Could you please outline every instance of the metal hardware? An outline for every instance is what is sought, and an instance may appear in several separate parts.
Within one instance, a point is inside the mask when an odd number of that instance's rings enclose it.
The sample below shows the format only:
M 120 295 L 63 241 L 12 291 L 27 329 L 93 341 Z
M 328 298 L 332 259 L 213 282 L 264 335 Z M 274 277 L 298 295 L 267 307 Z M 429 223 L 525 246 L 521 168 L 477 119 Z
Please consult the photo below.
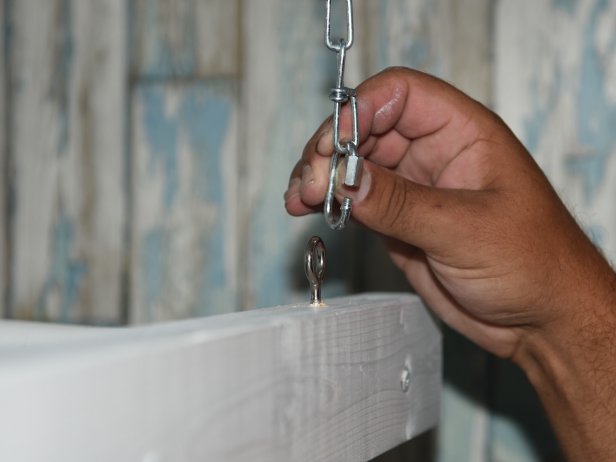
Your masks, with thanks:
M 351 104 L 352 118 L 352 142 L 356 147 L 359 145 L 358 122 L 357 111 L 358 113 L 356 90 L 344 86 L 344 70 L 346 50 L 343 46 L 338 53 L 338 66 L 336 87 L 330 89 L 329 96 L 330 100 L 335 103 L 333 118 L 334 149 L 341 154 L 347 154 L 347 148 L 340 143 L 340 114 L 342 105 L 350 100 Z
M 323 306 L 321 294 L 321 284 L 324 278 L 326 262 L 325 258 L 326 254 L 326 248 L 321 238 L 317 236 L 312 236 L 308 242 L 305 251 L 304 259 L 306 276 L 310 284 L 310 304 L 314 306 Z
M 404 367 L 401 374 L 400 384 L 401 388 L 404 393 L 408 392 L 411 382 L 411 374 L 409 369 L 408 366 L 404 366 Z
M 347 37 L 343 46 L 346 49 L 350 48 L 353 44 L 354 36 L 352 0 L 346 0 L 347 26 Z M 333 51 L 340 52 L 340 44 L 334 44 L 331 38 L 331 0 L 326 0 L 326 20 L 325 41 L 328 48 Z
M 361 179 L 363 163 L 363 158 L 358 155 L 357 148 L 353 143 L 349 142 L 347 145 L 347 154 L 345 158 L 345 174 L 344 185 L 351 187 L 358 187 Z
M 326 47 L 337 53 L 337 73 L 336 86 L 329 91 L 329 99 L 334 102 L 333 125 L 333 136 L 334 152 L 330 166 L 330 173 L 328 189 L 324 206 L 324 213 L 326 221 L 333 230 L 343 229 L 350 219 L 352 208 L 352 198 L 344 197 L 341 206 L 339 218 L 334 218 L 333 207 L 335 184 L 337 177 L 337 171 L 340 155 L 345 156 L 344 162 L 346 169 L 344 182 L 346 186 L 355 187 L 359 186 L 363 163 L 361 158 L 358 154 L 359 138 L 358 109 L 356 90 L 344 86 L 344 73 L 346 57 L 346 51 L 351 48 L 354 38 L 353 11 L 352 0 L 346 0 L 347 26 L 347 38 L 341 38 L 336 44 L 331 38 L 331 0 L 326 0 L 326 18 L 325 39 Z M 342 143 L 340 139 L 340 116 L 343 105 L 348 102 L 351 106 L 352 128 L 351 140 Z
M 340 214 L 338 218 L 334 217 L 333 207 L 335 195 L 335 185 L 337 173 L 337 169 L 340 156 L 340 153 L 335 151 L 332 156 L 330 166 L 330 176 L 324 206 L 324 213 L 327 223 L 332 230 L 341 230 L 349 221 L 352 210 L 352 201 L 349 197 L 344 197 L 340 208 Z

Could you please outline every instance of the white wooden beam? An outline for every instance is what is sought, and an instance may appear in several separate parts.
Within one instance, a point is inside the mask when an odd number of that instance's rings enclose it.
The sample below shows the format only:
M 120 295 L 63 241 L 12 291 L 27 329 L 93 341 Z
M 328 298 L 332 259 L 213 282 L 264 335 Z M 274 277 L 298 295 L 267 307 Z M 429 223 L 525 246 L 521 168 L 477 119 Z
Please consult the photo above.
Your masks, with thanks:
M 441 383 L 441 345 L 438 327 L 417 297 L 401 294 L 373 294 L 330 300 L 327 308 L 315 309 L 307 305 L 296 305 L 141 327 L 94 329 L 84 328 L 82 335 L 47 335 L 47 340 L 28 344 L 4 342 L 0 344 L 0 460 L 23 461 L 215 461 L 366 461 L 437 424 Z M 25 326 L 0 322 L 0 334 L 22 330 Z M 400 379 L 405 366 L 410 371 L 410 387 L 404 392 Z

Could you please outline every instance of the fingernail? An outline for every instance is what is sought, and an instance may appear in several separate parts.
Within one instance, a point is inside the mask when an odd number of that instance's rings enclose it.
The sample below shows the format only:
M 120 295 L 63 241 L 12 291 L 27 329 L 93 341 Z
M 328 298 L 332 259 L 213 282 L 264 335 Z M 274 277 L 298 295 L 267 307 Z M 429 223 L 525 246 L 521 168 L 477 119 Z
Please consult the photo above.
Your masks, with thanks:
M 316 148 L 317 153 L 324 155 L 328 155 L 332 153 L 333 149 L 333 137 L 331 128 L 329 128 L 323 132 L 317 143 Z
M 302 171 L 302 176 L 301 181 L 303 184 L 305 186 L 315 182 L 314 173 L 312 168 L 310 164 L 309 165 L 308 163 L 303 166 Z
M 286 190 L 283 197 L 285 202 L 287 202 L 289 198 L 293 196 L 294 195 L 299 194 L 299 191 L 301 183 L 301 179 L 297 177 L 294 177 L 290 180 L 287 191 Z

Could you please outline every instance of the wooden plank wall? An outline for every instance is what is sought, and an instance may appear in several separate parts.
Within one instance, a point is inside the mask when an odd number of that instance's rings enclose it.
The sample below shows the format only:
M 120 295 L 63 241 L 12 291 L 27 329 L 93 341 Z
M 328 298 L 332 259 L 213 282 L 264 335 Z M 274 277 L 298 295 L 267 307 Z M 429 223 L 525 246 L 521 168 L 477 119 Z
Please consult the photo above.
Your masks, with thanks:
M 238 205 L 242 199 L 237 187 L 239 79 L 238 1 L 230 0 L 173 2 L 161 1 L 135 1 L 130 4 L 131 96 L 131 124 L 130 145 L 132 213 L 130 218 L 132 241 L 130 274 L 131 278 L 130 318 L 134 323 L 218 313 L 210 308 L 233 312 L 238 306 L 237 262 Z
M 141 323 L 294 302 L 307 296 L 301 260 L 304 245 L 311 233 L 321 234 L 330 250 L 326 297 L 363 290 L 409 290 L 388 264 L 377 239 L 354 227 L 337 234 L 326 229 L 320 216 L 296 220 L 285 215 L 281 198 L 291 168 L 311 132 L 331 110 L 326 91 L 333 82 L 336 57 L 323 46 L 323 4 L 318 1 L 261 0 L 1 0 L 0 5 L 2 59 L 0 63 L 0 177 L 0 286 L 6 317 L 97 324 Z M 444 77 L 489 106 L 494 106 L 534 154 L 595 241 L 613 258 L 616 254 L 615 170 L 616 68 L 616 0 L 465 0 L 355 0 L 357 43 L 348 54 L 347 83 L 353 85 L 388 65 L 409 65 Z M 438 461 L 545 460 L 556 455 L 554 442 L 533 395 L 519 371 L 484 354 L 465 340 L 446 330 L 443 420 L 437 437 Z
M 125 243 L 123 234 L 125 215 L 124 171 L 125 89 L 124 7 L 120 0 L 102 2 L 69 0 L 37 1 L 6 2 L 9 35 L 7 76 L 10 80 L 10 157 L 11 173 L 8 186 L 12 195 L 10 223 L 10 293 L 7 310 L 14 317 L 76 322 L 116 323 L 121 317 L 121 266 Z
M 5 4 L 0 1 L 0 50 L 2 50 L 2 56 L 0 59 L 0 186 L 0 276 L 0 299 L 4 308 L 6 301 L 7 287 L 8 283 L 7 270 L 8 256 L 6 247 L 8 239 L 7 232 L 7 217 L 8 195 L 7 178 L 8 180 L 7 168 L 9 141 L 7 136 L 9 120 L 7 116 L 8 112 L 7 97 L 6 61 L 6 35 L 4 32 L 5 21 L 6 17 Z M 4 317 L 7 313 L 3 308 L 0 312 L 0 317 Z

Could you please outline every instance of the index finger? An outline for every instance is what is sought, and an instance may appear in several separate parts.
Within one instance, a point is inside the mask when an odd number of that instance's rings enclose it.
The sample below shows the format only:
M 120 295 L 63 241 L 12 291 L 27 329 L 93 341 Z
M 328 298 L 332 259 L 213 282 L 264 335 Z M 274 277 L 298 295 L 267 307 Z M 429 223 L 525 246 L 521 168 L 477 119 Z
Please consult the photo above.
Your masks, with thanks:
M 439 144 L 448 145 L 449 149 L 438 152 L 430 153 L 432 162 L 439 164 L 447 163 L 467 142 L 464 132 L 468 130 L 469 113 L 478 113 L 477 106 L 481 105 L 444 81 L 421 72 L 404 68 L 390 68 L 367 80 L 357 88 L 360 144 L 360 152 L 370 158 L 374 162 L 386 167 L 393 168 L 397 166 L 406 154 L 412 154 L 411 149 L 414 143 L 424 138 L 441 138 Z M 331 127 L 327 130 L 321 132 L 320 137 L 315 144 L 315 153 L 328 157 L 333 151 L 333 137 Z M 351 129 L 350 108 L 344 106 L 341 116 L 341 139 L 348 139 Z

